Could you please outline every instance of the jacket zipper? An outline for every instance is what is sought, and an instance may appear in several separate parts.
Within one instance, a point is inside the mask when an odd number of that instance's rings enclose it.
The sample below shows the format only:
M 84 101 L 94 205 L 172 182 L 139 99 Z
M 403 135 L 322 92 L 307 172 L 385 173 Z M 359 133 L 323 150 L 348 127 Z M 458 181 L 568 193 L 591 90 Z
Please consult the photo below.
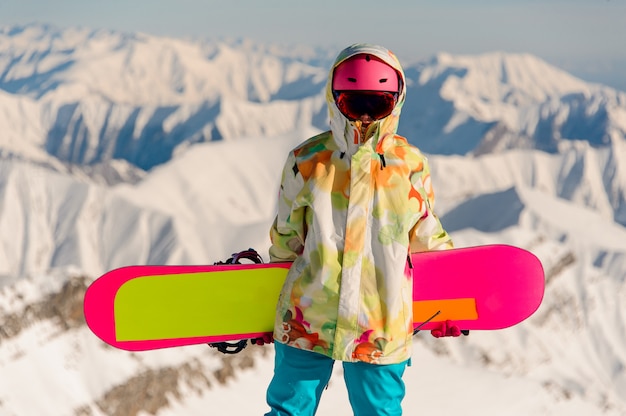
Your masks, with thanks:
M 384 154 L 380 153 L 377 154 L 379 155 L 381 162 L 381 170 L 383 170 L 386 166 L 386 162 L 384 156 Z

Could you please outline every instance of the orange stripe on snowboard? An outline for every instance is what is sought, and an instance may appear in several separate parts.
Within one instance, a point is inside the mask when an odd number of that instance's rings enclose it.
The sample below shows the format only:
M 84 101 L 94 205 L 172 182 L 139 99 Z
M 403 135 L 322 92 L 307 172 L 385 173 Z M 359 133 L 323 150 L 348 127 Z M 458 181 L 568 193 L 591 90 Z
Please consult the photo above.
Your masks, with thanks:
M 428 321 L 433 322 L 440 322 L 450 320 L 477 320 L 478 316 L 475 298 L 464 298 L 460 299 L 413 301 L 413 319 L 414 323 L 419 323 Z M 436 313 L 437 315 L 433 318 Z

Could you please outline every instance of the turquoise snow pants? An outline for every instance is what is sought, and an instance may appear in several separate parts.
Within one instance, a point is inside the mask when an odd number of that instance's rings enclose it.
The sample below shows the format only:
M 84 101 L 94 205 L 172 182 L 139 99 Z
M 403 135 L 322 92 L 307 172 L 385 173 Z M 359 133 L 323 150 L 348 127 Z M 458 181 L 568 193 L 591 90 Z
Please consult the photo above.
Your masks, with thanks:
M 314 416 L 322 394 L 331 376 L 334 360 L 321 354 L 290 347 L 280 343 L 275 343 L 276 354 L 274 376 L 267 390 L 267 402 L 272 410 L 264 416 Z M 402 377 L 408 361 L 399 364 L 385 365 L 377 365 L 360 362 L 353 363 L 343 362 L 345 382 L 354 416 L 396 416 L 402 414 L 401 403 L 405 394 L 405 387 Z

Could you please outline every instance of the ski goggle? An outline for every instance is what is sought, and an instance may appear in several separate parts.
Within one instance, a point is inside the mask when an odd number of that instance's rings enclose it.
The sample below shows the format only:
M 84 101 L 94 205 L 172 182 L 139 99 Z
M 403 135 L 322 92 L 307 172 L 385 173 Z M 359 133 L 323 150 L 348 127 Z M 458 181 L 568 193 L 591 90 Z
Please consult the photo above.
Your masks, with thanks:
M 362 116 L 367 115 L 374 120 L 379 120 L 386 117 L 391 114 L 397 103 L 398 96 L 398 92 L 376 91 L 349 90 L 338 91 L 334 90 L 333 93 L 336 105 L 343 115 L 352 121 L 359 120 Z

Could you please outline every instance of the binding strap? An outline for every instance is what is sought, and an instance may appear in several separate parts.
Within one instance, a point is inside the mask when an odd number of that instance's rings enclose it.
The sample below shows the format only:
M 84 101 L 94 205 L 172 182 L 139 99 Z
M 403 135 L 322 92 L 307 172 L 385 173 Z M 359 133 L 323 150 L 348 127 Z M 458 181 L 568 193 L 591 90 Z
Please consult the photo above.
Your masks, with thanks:
M 242 252 L 232 254 L 230 258 L 225 261 L 216 262 L 214 265 L 218 265 L 241 264 L 242 259 L 248 260 L 256 264 L 262 264 L 263 260 L 256 250 L 249 248 L 248 250 L 240 251 Z M 235 354 L 240 352 L 247 347 L 247 339 L 234 342 L 227 342 L 209 343 L 209 347 L 215 348 L 220 352 L 224 354 Z M 252 341 L 253 345 L 255 343 L 253 339 Z

